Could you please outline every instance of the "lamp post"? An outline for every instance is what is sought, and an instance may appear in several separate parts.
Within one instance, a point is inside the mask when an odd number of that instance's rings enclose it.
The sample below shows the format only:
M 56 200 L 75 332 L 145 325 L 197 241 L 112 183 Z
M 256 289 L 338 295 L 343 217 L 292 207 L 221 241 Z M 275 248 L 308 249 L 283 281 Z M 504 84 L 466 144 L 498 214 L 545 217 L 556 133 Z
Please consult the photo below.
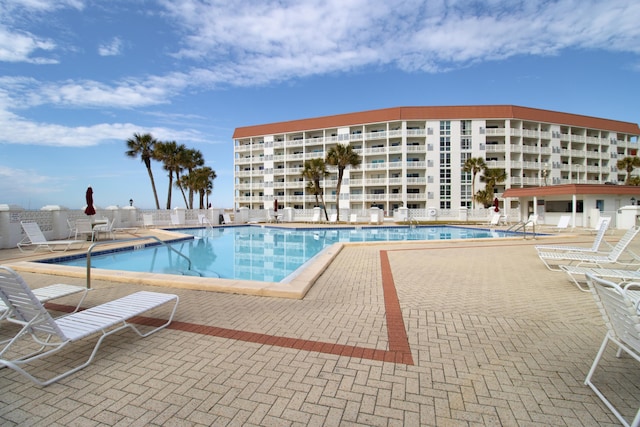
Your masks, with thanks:
M 133 206 L 133 199 L 129 199 L 129 205 L 132 206 Z

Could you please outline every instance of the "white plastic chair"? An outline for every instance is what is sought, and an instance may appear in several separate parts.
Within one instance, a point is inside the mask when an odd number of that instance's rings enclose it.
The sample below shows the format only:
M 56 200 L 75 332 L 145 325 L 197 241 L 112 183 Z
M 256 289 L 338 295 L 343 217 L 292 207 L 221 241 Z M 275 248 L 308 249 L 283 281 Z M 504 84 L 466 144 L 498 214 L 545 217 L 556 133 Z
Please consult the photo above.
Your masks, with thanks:
M 155 226 L 153 216 L 152 214 L 143 214 L 143 227 L 146 228 L 154 227 Z
M 91 238 L 93 241 L 93 230 L 91 222 L 89 219 L 77 219 L 75 223 L 76 228 L 75 229 L 75 239 L 84 239 Z
M 615 283 L 587 274 L 587 282 L 603 318 L 607 331 L 601 346 L 587 375 L 585 382 L 614 414 L 623 425 L 636 427 L 640 426 L 640 407 L 632 422 L 628 422 L 592 381 L 593 375 L 600 361 L 609 342 L 613 342 L 618 348 L 616 356 L 620 357 L 623 351 L 640 363 L 640 325 L 639 302 L 629 297 L 629 287 L 625 290 Z
M 570 278 L 579 289 L 583 291 L 589 291 L 589 288 L 583 285 L 578 278 L 586 277 L 587 274 L 589 274 L 610 280 L 614 279 L 618 280 L 620 284 L 631 282 L 640 282 L 640 271 L 638 270 L 602 268 L 596 268 L 587 266 L 573 265 L 563 265 L 559 267 L 568 274 Z
M 178 295 L 141 291 L 113 301 L 55 319 L 51 316 L 34 294 L 19 276 L 15 275 L 0 282 L 0 297 L 13 313 L 7 320 L 23 326 L 21 330 L 0 352 L 0 365 L 13 369 L 38 385 L 45 386 L 69 375 L 89 365 L 94 358 L 104 338 L 126 328 L 131 328 L 140 336 L 145 337 L 167 326 L 171 323 L 178 305 Z M 96 334 L 101 334 L 90 355 L 86 361 L 60 374 L 47 379 L 38 379 L 24 368 L 30 363 L 56 353 L 75 342 Z M 168 320 L 145 333 L 129 321 L 133 318 L 170 302 L 174 303 Z M 24 354 L 18 343 L 29 336 L 33 342 L 41 347 L 33 352 L 33 345 L 26 346 L 30 353 Z M 5 358 L 10 353 L 11 358 Z
M 494 213 L 491 217 L 491 218 L 488 224 L 486 225 L 489 225 L 491 227 L 499 225 L 500 220 L 501 218 L 501 214 L 499 213 Z
M 100 234 L 104 234 L 108 236 L 112 239 L 116 238 L 115 237 L 114 232 L 114 227 L 115 217 L 112 221 L 105 224 L 99 224 L 94 226 L 92 232 L 92 240 L 99 240 Z
M 25 252 L 24 248 L 28 248 L 33 247 L 34 252 L 41 248 L 46 249 L 52 252 L 59 248 L 63 251 L 68 250 L 72 245 L 85 243 L 84 241 L 78 240 L 47 240 L 36 222 L 21 222 L 21 225 L 24 231 L 25 236 L 17 245 L 21 252 Z
M 557 231 L 566 230 L 569 226 L 571 220 L 571 216 L 569 215 L 564 215 L 559 218 L 557 225 L 553 228 Z
M 62 284 L 54 284 L 34 289 L 33 293 L 38 300 L 42 303 L 55 299 L 72 295 L 77 293 L 84 292 L 79 301 L 76 307 L 76 311 L 80 306 L 84 299 L 89 288 L 74 285 Z M 0 266 L 0 282 L 22 280 L 22 278 L 13 270 L 8 267 Z M 5 304 L 3 300 L 0 300 L 0 320 L 11 316 L 11 309 Z
M 630 251 L 627 251 L 632 259 L 630 260 L 620 261 L 620 258 L 627 247 L 640 231 L 640 227 L 636 226 L 628 230 L 611 250 L 610 252 L 580 252 L 574 251 L 570 252 L 556 251 L 542 251 L 538 252 L 538 256 L 549 270 L 556 271 L 561 271 L 560 264 L 571 265 L 590 264 L 595 267 L 602 267 L 602 265 L 613 264 L 617 263 L 630 266 L 635 265 L 640 265 L 640 258 Z M 553 265 L 549 262 L 555 262 Z
M 556 251 L 569 252 L 597 252 L 603 240 L 608 227 L 610 222 L 610 218 L 605 218 L 600 224 L 600 229 L 595 237 L 594 241 L 590 247 L 583 247 L 563 245 L 536 245 L 535 247 L 538 252 Z

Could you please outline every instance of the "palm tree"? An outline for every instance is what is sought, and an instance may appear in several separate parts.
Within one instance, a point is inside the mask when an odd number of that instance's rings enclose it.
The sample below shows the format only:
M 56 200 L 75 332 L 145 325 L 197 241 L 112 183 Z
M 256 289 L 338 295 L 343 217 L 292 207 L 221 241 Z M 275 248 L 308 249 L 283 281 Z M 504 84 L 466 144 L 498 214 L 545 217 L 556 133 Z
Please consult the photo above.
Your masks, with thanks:
M 156 209 L 160 209 L 157 192 L 151 166 L 151 160 L 154 159 L 155 146 L 158 141 L 149 133 L 145 134 L 134 133 L 133 138 L 128 139 L 126 142 L 128 150 L 124 153 L 129 157 L 135 158 L 140 156 L 141 160 L 145 165 L 150 179 L 156 205 Z
M 491 205 L 493 200 L 493 193 L 489 193 L 485 188 L 484 190 L 480 190 L 473 196 L 474 200 L 483 205 L 485 208 Z
M 485 188 L 489 196 L 489 197 L 493 197 L 494 191 L 496 185 L 503 182 L 507 179 L 508 175 L 504 169 L 500 169 L 486 168 L 482 177 L 481 175 L 481 181 L 485 182 L 486 185 Z
M 189 175 L 195 168 L 199 167 L 204 166 L 205 162 L 202 154 L 199 150 L 193 149 L 187 149 L 180 153 L 180 157 L 179 162 L 181 164 L 182 168 L 186 169 Z M 194 189 L 187 187 L 189 190 L 189 197 L 188 204 L 185 198 L 185 203 L 188 208 L 193 209 Z M 178 177 L 176 181 L 182 185 L 180 178 Z M 184 191 L 183 194 L 184 197 Z
M 186 208 L 192 209 L 192 202 L 190 205 L 187 199 L 182 183 L 181 176 L 181 172 L 185 169 L 187 165 L 191 166 L 191 149 L 187 149 L 184 144 L 177 145 L 177 150 L 175 154 L 175 167 L 174 171 L 176 175 L 175 185 L 181 192 Z
M 326 155 L 326 163 L 332 166 L 336 166 L 338 170 L 338 177 L 336 189 L 336 194 L 337 200 L 336 205 L 337 221 L 340 221 L 339 212 L 340 191 L 345 169 L 349 166 L 356 168 L 360 166 L 362 160 L 359 154 L 354 151 L 351 145 L 347 145 L 337 144 L 337 145 L 329 149 Z
M 472 209 L 474 208 L 475 188 L 475 183 L 477 174 L 481 172 L 487 168 L 484 158 L 478 157 L 476 158 L 468 158 L 465 162 L 463 166 L 463 171 L 469 173 L 467 172 L 472 172 Z
M 181 149 L 175 141 L 162 142 L 158 141 L 155 146 L 154 157 L 165 165 L 163 167 L 168 173 L 169 183 L 166 209 L 171 209 L 172 190 L 173 182 L 174 172 L 179 173 L 176 171 L 180 168 L 178 161 L 178 154 Z M 184 148 L 184 145 L 179 146 Z
M 185 182 L 190 191 L 197 192 L 199 195 L 199 209 L 205 209 L 205 204 L 204 199 L 206 195 L 210 195 L 213 188 L 213 181 L 217 176 L 215 171 L 209 167 L 205 166 L 193 169 L 189 174 L 183 177 L 183 182 Z
M 636 167 L 640 167 L 640 158 L 635 156 L 628 156 L 621 159 L 617 161 L 617 168 L 620 170 L 626 170 L 627 174 L 625 185 L 631 185 L 631 174 Z
M 323 192 L 320 181 L 329 174 L 328 173 L 324 159 L 316 158 L 305 161 L 302 173 L 302 176 L 308 181 L 307 186 L 308 189 L 311 182 L 314 195 L 316 196 L 316 202 L 320 197 L 321 204 L 324 210 L 326 220 L 328 221 L 328 216 L 323 197 Z

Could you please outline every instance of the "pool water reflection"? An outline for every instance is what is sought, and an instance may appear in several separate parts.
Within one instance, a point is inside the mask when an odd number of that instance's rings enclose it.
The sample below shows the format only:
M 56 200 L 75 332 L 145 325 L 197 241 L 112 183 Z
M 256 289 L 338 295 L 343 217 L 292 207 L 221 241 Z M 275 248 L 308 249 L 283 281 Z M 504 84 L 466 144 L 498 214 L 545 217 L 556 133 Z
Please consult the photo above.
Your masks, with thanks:
M 184 229 L 179 231 L 185 234 L 191 234 L 195 238 L 172 243 L 172 247 L 191 259 L 191 269 L 186 260 L 164 246 L 152 246 L 136 250 L 115 252 L 92 256 L 91 263 L 94 268 L 168 274 L 195 275 L 204 277 L 236 279 L 271 282 L 279 282 L 285 280 L 323 250 L 337 242 L 368 242 L 486 238 L 499 238 L 514 234 L 490 230 L 447 226 L 425 227 L 363 227 L 349 228 L 299 229 L 261 226 L 243 226 L 207 229 Z M 56 264 L 85 267 L 87 260 L 83 258 L 57 262 Z

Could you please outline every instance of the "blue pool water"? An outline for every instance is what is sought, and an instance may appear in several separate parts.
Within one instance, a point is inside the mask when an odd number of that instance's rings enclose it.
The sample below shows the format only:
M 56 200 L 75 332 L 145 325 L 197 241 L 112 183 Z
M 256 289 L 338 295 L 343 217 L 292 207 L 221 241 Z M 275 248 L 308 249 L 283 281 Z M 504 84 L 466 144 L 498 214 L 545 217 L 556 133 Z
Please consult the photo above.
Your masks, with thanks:
M 372 242 L 426 240 L 438 240 L 503 237 L 514 234 L 499 231 L 446 226 L 408 227 L 366 227 L 323 229 L 294 229 L 271 227 L 242 226 L 210 229 L 184 229 L 179 232 L 193 235 L 194 239 L 181 240 L 170 245 L 191 259 L 193 265 L 189 271 L 187 261 L 164 246 L 149 246 L 136 250 L 113 252 L 100 255 L 94 254 L 91 259 L 92 267 L 105 269 L 155 273 L 193 275 L 205 277 L 274 282 L 286 281 L 296 270 L 323 250 L 337 242 Z M 57 260 L 56 264 L 86 267 L 86 257 L 69 260 Z

